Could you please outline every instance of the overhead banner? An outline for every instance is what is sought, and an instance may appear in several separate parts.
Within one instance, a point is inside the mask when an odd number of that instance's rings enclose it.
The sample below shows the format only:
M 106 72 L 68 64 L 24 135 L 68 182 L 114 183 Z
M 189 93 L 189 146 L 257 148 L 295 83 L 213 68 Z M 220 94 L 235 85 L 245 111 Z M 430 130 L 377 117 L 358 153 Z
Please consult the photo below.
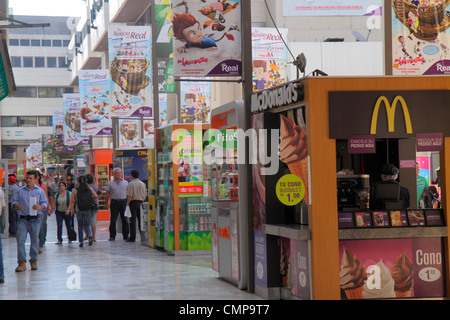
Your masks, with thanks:
M 282 12 L 284 17 L 295 16 L 347 16 L 354 15 L 358 16 L 371 15 L 373 11 L 380 13 L 375 13 L 381 15 L 382 1 L 380 0 L 305 0 L 283 0 L 283 5 Z
M 211 1 L 185 0 L 181 1 L 174 0 L 172 4 L 172 8 L 174 67 L 174 76 L 240 76 L 242 72 L 241 49 L 241 0 L 233 1 L 226 0 L 222 1 Z
M 89 145 L 89 138 L 86 136 L 83 137 L 81 134 L 80 101 L 80 96 L 77 92 L 72 94 L 63 94 L 63 101 L 64 123 L 63 127 L 64 133 L 64 144 L 68 146 L 85 145 Z
M 287 58 L 288 52 L 284 42 L 288 43 L 288 29 L 282 29 L 268 28 L 252 28 L 252 38 L 253 92 L 267 89 L 281 85 L 286 82 L 287 76 Z
M 62 110 L 54 110 L 52 119 L 53 127 L 53 137 L 54 149 L 56 152 L 60 152 L 64 151 L 64 111 Z
M 42 144 L 40 143 L 32 143 L 26 150 L 26 165 L 27 169 L 30 168 L 36 168 L 41 167 L 43 166 L 42 159 Z
M 108 38 L 110 73 L 110 91 L 111 115 L 119 117 L 153 117 L 153 101 L 152 70 L 152 30 L 150 26 L 109 26 L 108 33 Z
M 100 69 L 98 70 L 80 70 L 79 77 L 80 105 L 80 119 L 81 134 L 82 136 L 107 135 L 112 135 L 111 109 L 109 101 L 109 79 L 108 75 L 109 71 L 106 69 Z
M 450 21 L 445 7 L 450 3 L 447 1 L 420 1 L 416 0 L 412 1 L 406 1 L 392 0 L 392 71 L 393 75 L 442 75 L 450 73 L 450 29 Z
M 141 148 L 140 123 L 141 121 L 138 119 L 119 119 L 119 149 L 137 148 Z
M 193 122 L 210 123 L 211 98 L 211 82 L 201 81 L 195 81 L 193 78 L 193 81 L 183 81 L 180 85 L 180 102 L 181 107 L 180 118 L 180 123 L 195 123 Z

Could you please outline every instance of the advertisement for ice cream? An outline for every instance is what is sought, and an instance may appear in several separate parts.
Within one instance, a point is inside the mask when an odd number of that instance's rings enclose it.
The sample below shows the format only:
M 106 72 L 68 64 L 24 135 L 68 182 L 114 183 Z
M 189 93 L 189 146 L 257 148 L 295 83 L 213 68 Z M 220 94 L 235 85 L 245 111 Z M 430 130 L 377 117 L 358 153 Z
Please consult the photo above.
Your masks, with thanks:
M 375 299 L 421 297 L 442 297 L 444 293 L 443 247 L 441 238 L 419 238 L 415 239 L 360 240 L 356 241 L 340 241 L 339 245 L 340 263 L 340 279 L 341 299 Z
M 63 94 L 64 125 L 64 144 L 68 146 L 85 145 L 89 145 L 89 139 L 87 136 L 83 137 L 81 133 L 80 102 L 80 95 L 77 93 L 73 94 Z
M 174 66 L 174 76 L 240 76 L 242 72 L 241 51 L 241 0 L 204 1 L 194 0 L 172 0 L 172 10 Z

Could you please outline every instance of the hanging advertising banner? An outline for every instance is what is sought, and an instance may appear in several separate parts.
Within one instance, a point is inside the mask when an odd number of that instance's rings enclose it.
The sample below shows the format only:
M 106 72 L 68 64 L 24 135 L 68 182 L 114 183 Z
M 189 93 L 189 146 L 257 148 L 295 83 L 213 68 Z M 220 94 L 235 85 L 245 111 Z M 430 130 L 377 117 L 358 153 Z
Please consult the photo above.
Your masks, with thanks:
M 288 29 L 278 29 L 280 33 L 274 28 L 252 28 L 252 43 L 253 87 L 254 92 L 278 86 L 286 82 L 287 76 L 287 58 L 288 52 L 283 40 L 287 43 L 288 41 Z
M 181 108 L 180 113 L 180 123 L 195 123 L 193 122 L 210 123 L 211 98 L 211 82 L 203 81 L 196 81 L 192 79 L 194 81 L 182 81 L 180 84 L 180 104 Z
M 282 14 L 286 17 L 293 16 L 351 16 L 349 15 L 363 16 L 374 10 L 379 11 L 381 16 L 382 0 L 305 0 L 283 0 Z
M 110 91 L 111 115 L 119 117 L 153 117 L 153 103 L 152 68 L 152 31 L 150 26 L 109 26 L 108 33 L 108 37 L 110 73 Z
M 172 5 L 172 20 L 173 28 L 174 76 L 204 76 L 208 77 L 219 76 L 240 76 L 242 72 L 241 49 L 241 0 L 228 0 L 207 2 L 195 0 L 173 0 Z
M 393 75 L 442 75 L 450 73 L 450 29 L 450 21 L 446 8 L 449 3 L 448 1 L 432 0 L 419 1 L 399 0 L 392 0 L 392 71 Z
M 99 70 L 80 70 L 79 76 L 80 118 L 81 136 L 87 137 L 97 135 L 111 135 L 112 131 L 111 110 L 109 100 L 109 84 L 108 69 L 101 69 Z
M 119 119 L 119 149 L 125 148 L 129 149 L 130 148 L 141 148 L 140 124 L 140 120 L 136 119 Z
M 53 122 L 53 136 L 54 150 L 57 152 L 62 152 L 64 149 L 64 111 L 62 110 L 54 110 L 53 115 L 52 124 Z
M 167 94 L 165 93 L 160 93 L 159 96 L 159 126 L 164 126 L 168 124 L 168 116 L 167 111 L 168 113 L 167 106 L 168 106 L 167 101 Z
M 176 152 L 177 157 L 176 162 L 178 171 L 177 171 L 179 191 L 180 197 L 191 196 L 202 196 L 203 192 L 203 169 L 202 165 L 203 151 L 203 144 L 202 140 L 203 136 L 202 130 L 195 130 L 177 129 L 176 134 L 177 139 Z
M 53 138 L 52 134 L 42 134 L 42 157 L 43 165 L 51 165 L 56 163 L 55 159 L 50 155 L 54 152 L 53 147 Z
M 43 166 L 42 159 L 42 144 L 40 143 L 32 143 L 27 149 L 26 153 L 27 169 L 30 168 L 36 168 L 41 167 Z
M 89 145 L 89 138 L 81 136 L 80 100 L 80 96 L 77 92 L 73 94 L 63 94 L 63 101 L 64 123 L 63 127 L 64 131 L 64 144 L 67 146 L 85 145 Z

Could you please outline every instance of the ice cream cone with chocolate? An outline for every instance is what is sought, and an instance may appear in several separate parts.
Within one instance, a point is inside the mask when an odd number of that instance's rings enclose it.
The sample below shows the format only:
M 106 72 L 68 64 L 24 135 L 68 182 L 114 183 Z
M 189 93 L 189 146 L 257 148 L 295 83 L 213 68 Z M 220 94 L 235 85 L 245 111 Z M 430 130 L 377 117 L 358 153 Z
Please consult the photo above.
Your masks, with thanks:
M 341 264 L 340 275 L 340 286 L 343 291 L 348 299 L 362 299 L 362 294 L 364 282 L 367 275 L 366 270 L 359 259 L 348 249 L 344 248 Z
M 309 205 L 308 196 L 308 169 L 307 156 L 308 152 L 307 143 L 307 135 L 304 129 L 300 126 L 296 125 L 294 121 L 280 114 L 280 133 L 279 156 L 281 161 L 287 164 L 291 173 L 301 178 L 305 187 L 305 192 L 304 199 Z
M 396 297 L 410 297 L 413 286 L 413 267 L 412 263 L 406 255 L 404 250 L 401 255 L 396 258 L 394 262 L 394 266 L 391 269 L 391 273 L 395 283 L 394 288 Z

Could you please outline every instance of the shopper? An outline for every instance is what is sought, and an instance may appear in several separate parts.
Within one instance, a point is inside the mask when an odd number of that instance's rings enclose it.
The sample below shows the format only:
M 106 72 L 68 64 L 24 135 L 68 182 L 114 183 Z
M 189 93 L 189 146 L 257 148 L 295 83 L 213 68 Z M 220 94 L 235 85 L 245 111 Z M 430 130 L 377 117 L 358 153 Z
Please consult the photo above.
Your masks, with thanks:
M 2 247 L 1 234 L 0 237 L 0 284 L 5 282 L 5 277 L 3 259 Z M 0 187 L 0 204 L 1 208 L 0 215 L 1 216 L 5 215 L 4 210 L 6 206 L 5 197 L 5 195 L 2 189 Z
M 136 217 L 138 222 L 138 227 L 140 222 L 140 209 L 141 205 L 145 200 L 147 196 L 147 189 L 145 184 L 139 178 L 139 172 L 133 168 L 131 171 L 131 181 L 128 185 L 127 190 L 127 204 L 129 207 L 131 212 L 130 225 L 130 233 L 129 238 L 126 242 L 135 242 L 136 236 Z
M 87 183 L 85 175 L 78 176 L 77 187 L 72 190 L 70 201 L 69 208 L 66 214 L 73 213 L 75 204 L 76 204 L 76 215 L 78 226 L 79 247 L 83 247 L 83 229 L 84 229 L 89 240 L 89 246 L 93 245 L 90 224 L 90 219 L 92 206 L 97 198 L 97 194 L 91 189 Z
M 129 232 L 129 227 L 124 215 L 126 207 L 127 201 L 127 196 L 126 191 L 128 186 L 128 182 L 122 178 L 122 172 L 121 168 L 117 167 L 113 171 L 114 179 L 109 182 L 106 187 L 106 201 L 107 209 L 110 209 L 110 225 L 109 230 L 110 236 L 109 240 L 114 242 L 116 235 L 116 224 L 117 218 L 119 214 L 122 222 L 122 231 L 124 240 L 128 240 Z
M 31 170 L 26 173 L 27 185 L 24 187 L 19 189 L 14 195 L 12 199 L 12 206 L 17 210 L 18 216 L 17 230 L 16 235 L 17 247 L 18 265 L 15 271 L 18 272 L 26 271 L 26 258 L 25 243 L 29 232 L 30 236 L 30 262 L 32 270 L 37 270 L 37 263 L 38 257 L 40 222 L 41 217 L 46 215 L 47 211 L 48 203 L 44 190 L 37 186 L 36 184 L 38 180 L 38 172 L 35 170 Z
M 59 185 L 59 192 L 56 193 L 53 202 L 54 202 L 53 206 L 55 209 L 55 213 L 57 225 L 57 240 L 56 245 L 62 244 L 62 232 L 63 222 L 65 223 L 67 234 L 68 236 L 71 229 L 71 218 L 69 214 L 66 214 L 69 208 L 70 202 L 71 192 L 66 190 L 67 185 L 64 181 L 60 181 L 58 185 Z M 67 241 L 70 243 L 72 242 L 69 240 Z
M 53 201 L 53 195 L 51 190 L 44 178 L 42 173 L 38 171 L 38 186 L 43 189 L 46 195 L 47 199 L 48 206 L 47 210 L 47 214 L 44 214 L 41 218 L 40 224 L 39 241 L 39 253 L 43 252 L 47 234 L 47 216 L 51 215 L 53 211 L 52 205 Z
M 95 209 L 96 210 L 91 210 L 91 217 L 90 222 L 92 237 L 92 241 L 95 242 L 96 240 L 96 236 L 95 238 L 96 233 L 97 215 L 97 213 L 98 209 Z M 96 187 L 93 183 L 94 181 L 94 177 L 90 174 L 86 174 L 86 179 L 88 184 L 90 188 L 94 190 L 98 196 L 102 194 L 102 191 Z M 97 205 L 97 208 L 98 208 L 98 197 L 95 201 Z
M 19 187 L 16 182 L 16 177 L 12 175 L 8 177 L 8 182 L 9 186 L 8 191 L 8 196 L 9 218 L 9 235 L 13 237 L 17 236 L 16 235 L 17 215 L 16 209 L 12 207 L 12 205 L 11 201 L 14 194 L 19 188 Z

